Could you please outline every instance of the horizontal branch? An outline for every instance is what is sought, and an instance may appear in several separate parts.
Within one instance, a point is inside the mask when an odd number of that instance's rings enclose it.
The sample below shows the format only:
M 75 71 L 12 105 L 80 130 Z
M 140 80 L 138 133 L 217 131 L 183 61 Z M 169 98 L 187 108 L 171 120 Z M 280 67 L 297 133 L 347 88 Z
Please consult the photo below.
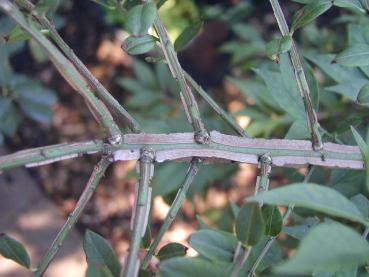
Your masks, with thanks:
M 350 146 L 331 143 L 325 143 L 323 153 L 314 150 L 310 141 L 300 140 L 258 139 L 244 138 L 222 134 L 213 130 L 210 134 L 210 144 L 202 145 L 195 142 L 193 133 L 153 134 L 130 134 L 124 135 L 124 144 L 117 146 L 105 145 L 100 141 L 93 141 L 69 144 L 63 144 L 22 151 L 12 154 L 0 157 L 0 170 L 8 169 L 24 165 L 31 167 L 50 163 L 60 160 L 103 151 L 110 151 L 113 155 L 115 161 L 139 160 L 140 154 L 140 149 L 145 146 L 152 148 L 155 152 L 155 162 L 161 162 L 172 160 L 190 160 L 194 157 L 203 158 L 205 163 L 231 162 L 258 164 L 260 156 L 268 153 L 272 159 L 272 165 L 278 167 L 304 167 L 308 165 L 315 165 L 325 167 L 335 167 L 339 168 L 364 169 L 364 164 L 359 148 L 355 146 Z

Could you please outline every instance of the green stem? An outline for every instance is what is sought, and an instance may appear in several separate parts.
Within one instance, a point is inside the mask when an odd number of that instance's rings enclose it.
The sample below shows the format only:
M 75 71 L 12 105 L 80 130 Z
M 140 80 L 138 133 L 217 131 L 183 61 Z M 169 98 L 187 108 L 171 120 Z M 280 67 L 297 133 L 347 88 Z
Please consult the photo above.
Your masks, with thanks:
M 102 102 L 97 98 L 95 96 L 87 86 L 85 81 L 80 74 L 69 60 L 47 39 L 44 36 L 32 23 L 28 22 L 18 8 L 9 1 L 7 0 L 2 0 L 0 3 L 0 9 L 2 10 L 10 17 L 27 33 L 37 42 L 49 57 L 60 73 L 68 82 L 72 87 L 82 95 L 94 112 L 93 113 L 98 116 L 99 120 L 109 133 L 109 139 L 112 144 L 119 144 L 122 140 L 122 135 L 119 128 L 114 121 L 110 113 Z
M 165 57 L 168 63 L 169 68 L 174 78 L 177 82 L 181 90 L 181 95 L 186 113 L 190 122 L 195 130 L 195 138 L 196 142 L 204 144 L 209 142 L 209 135 L 207 131 L 201 118 L 199 110 L 198 105 L 189 86 L 186 81 L 183 70 L 178 60 L 177 54 L 165 28 L 158 14 L 154 22 L 154 26 L 160 40 L 162 49 Z
M 146 269 L 148 266 L 162 238 L 168 229 L 175 218 L 182 204 L 186 197 L 187 192 L 192 182 L 198 171 L 198 165 L 200 161 L 195 158 L 191 163 L 184 181 L 179 189 L 173 202 L 160 229 L 158 234 L 154 240 L 151 244 L 147 253 L 143 260 L 141 267 L 142 269 Z
M 252 267 L 248 274 L 248 277 L 254 277 L 257 269 L 260 264 L 265 256 L 268 252 L 277 238 L 277 236 L 274 236 L 269 238 Z M 294 205 L 289 205 L 283 217 L 283 224 L 287 224 L 286 223 L 293 211 L 294 207 Z M 310 179 L 315 169 L 315 167 L 311 167 L 309 171 L 306 175 L 303 181 L 304 182 L 308 182 Z
M 48 20 L 46 16 L 40 15 L 36 12 L 34 12 L 34 5 L 30 1 L 26 0 L 16 0 L 17 5 L 28 10 L 39 23 L 45 28 L 50 31 L 50 34 L 53 40 L 60 48 L 67 57 L 74 65 L 80 73 L 89 83 L 96 93 L 113 112 L 118 118 L 128 123 L 129 128 L 135 133 L 143 132 L 139 124 L 119 103 L 107 90 L 99 81 L 88 69 L 82 61 L 75 55 L 74 51 L 70 48 L 59 34 L 56 29 L 54 25 Z
M 314 149 L 318 151 L 323 149 L 323 145 L 321 135 L 319 131 L 319 125 L 317 116 L 312 104 L 310 89 L 306 77 L 298 51 L 297 46 L 293 40 L 291 49 L 289 52 L 289 57 L 294 70 L 295 76 L 305 108 L 307 116 L 307 121 L 308 129 L 312 137 L 312 141 Z M 289 36 L 290 34 L 289 28 L 278 0 L 270 0 L 271 5 L 280 30 L 283 36 Z
M 134 212 L 132 214 L 132 228 L 129 252 L 128 256 L 121 274 L 122 277 L 132 277 L 137 276 L 139 268 L 140 261 L 139 256 L 139 251 L 142 238 L 146 230 L 147 225 L 150 206 L 151 194 L 150 181 L 153 174 L 153 170 L 154 152 L 150 149 L 146 147 L 141 149 L 140 166 L 140 177 Z
M 90 199 L 99 183 L 107 168 L 111 162 L 109 157 L 103 157 L 100 162 L 96 165 L 88 182 L 73 211 L 69 216 L 67 220 L 56 237 L 52 244 L 42 259 L 35 272 L 34 273 L 35 277 L 41 276 L 45 271 L 52 260 L 55 256 L 65 240 L 67 238 L 84 209 L 87 203 Z
M 243 128 L 240 127 L 237 123 L 224 109 L 219 106 L 219 104 L 214 101 L 201 86 L 197 84 L 195 80 L 186 72 L 184 70 L 184 75 L 189 84 L 191 85 L 194 90 L 198 92 L 201 97 L 207 102 L 222 119 L 226 121 L 233 130 L 243 137 L 250 137 Z

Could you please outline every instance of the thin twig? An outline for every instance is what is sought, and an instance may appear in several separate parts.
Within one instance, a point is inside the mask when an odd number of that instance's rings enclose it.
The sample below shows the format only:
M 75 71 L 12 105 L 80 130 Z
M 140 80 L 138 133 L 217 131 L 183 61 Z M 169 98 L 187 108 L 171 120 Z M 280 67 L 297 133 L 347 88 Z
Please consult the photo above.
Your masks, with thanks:
M 312 141 L 314 149 L 318 151 L 323 149 L 323 145 L 321 135 L 319 129 L 319 125 L 317 116 L 312 104 L 310 89 L 305 74 L 297 47 L 293 40 L 291 49 L 289 52 L 289 57 L 294 70 L 295 76 L 305 108 L 307 116 L 307 123 L 308 129 L 312 137 Z M 289 28 L 278 0 L 270 0 L 271 5 L 280 30 L 283 36 L 289 36 L 290 34 Z
M 143 260 L 141 267 L 142 269 L 146 269 L 148 266 L 162 238 L 168 229 L 175 218 L 182 204 L 186 197 L 187 192 L 192 182 L 198 171 L 198 165 L 201 161 L 195 157 L 191 163 L 183 183 L 179 189 L 173 202 L 160 229 L 158 234 L 154 240 L 151 244 L 146 255 Z
M 269 153 L 262 155 L 259 160 L 260 171 L 260 175 L 258 176 L 257 177 L 255 189 L 255 195 L 259 194 L 260 192 L 267 191 L 269 188 L 269 181 L 270 183 L 269 177 L 272 167 L 272 159 L 269 154 Z M 241 257 L 235 257 L 235 263 L 231 276 L 234 277 L 238 277 L 248 258 L 251 252 L 252 248 L 253 247 L 249 247 L 247 250 L 240 254 Z M 239 243 L 239 247 L 243 247 L 240 241 Z M 260 208 L 263 204 L 264 203 L 260 203 Z
M 222 134 L 213 130 L 210 134 L 212 139 L 210 144 L 199 144 L 194 142 L 194 133 L 152 134 L 128 134 L 123 136 L 124 144 L 109 147 L 115 160 L 129 161 L 140 159 L 140 149 L 145 146 L 152 148 L 156 153 L 156 162 L 183 160 L 191 160 L 193 156 L 204 158 L 206 163 L 234 162 L 258 164 L 260 155 L 268 153 L 272 159 L 273 167 L 305 167 L 309 165 L 314 165 L 326 167 L 347 168 L 363 170 L 364 164 L 361 153 L 358 147 L 331 143 L 324 143 L 325 155 L 325 160 L 323 161 L 319 152 L 313 150 L 310 141 L 298 140 L 256 139 L 244 138 Z M 73 144 L 63 144 L 22 151 L 0 157 L 0 171 L 16 167 L 30 164 L 35 166 L 56 161 L 60 158 L 68 158 L 68 155 L 75 155 L 90 154 L 101 151 L 104 147 L 100 141 L 91 141 Z
M 254 277 L 257 269 L 260 264 L 265 256 L 268 252 L 277 238 L 277 236 L 274 236 L 269 238 L 262 250 L 260 254 L 251 268 L 251 269 L 248 274 L 248 277 Z M 283 225 L 284 223 L 285 225 L 293 211 L 294 207 L 294 205 L 289 205 L 283 217 Z M 310 179 L 316 167 L 311 167 L 309 171 L 306 175 L 303 181 L 304 182 L 308 182 Z
M 219 104 L 215 102 L 203 88 L 199 85 L 197 83 L 186 71 L 184 71 L 184 75 L 186 79 L 192 88 L 199 93 L 199 94 L 214 110 L 220 117 L 228 123 L 233 130 L 243 137 L 250 137 L 242 127 L 236 122 L 233 117 L 223 109 Z
M 34 5 L 30 1 L 26 0 L 16 0 L 17 5 L 25 9 L 32 14 L 33 17 L 45 28 L 50 31 L 50 34 L 53 40 L 60 48 L 63 52 L 74 65 L 80 73 L 89 83 L 96 93 L 113 112 L 117 117 L 127 123 L 130 129 L 135 133 L 141 133 L 142 130 L 139 124 L 118 102 L 99 81 L 89 70 L 79 58 L 75 55 L 74 51 L 70 48 L 59 34 L 56 29 L 53 23 L 52 24 L 45 15 L 42 15 L 34 11 Z
M 46 270 L 48 266 L 57 253 L 61 246 L 72 230 L 74 226 L 94 192 L 111 161 L 111 157 L 106 157 L 104 156 L 101 160 L 95 167 L 89 180 L 74 209 L 61 229 L 50 247 L 42 259 L 35 272 L 34 273 L 35 277 L 41 276 Z
M 207 131 L 201 118 L 199 109 L 195 98 L 190 87 L 187 82 L 184 76 L 184 72 L 178 60 L 177 54 L 165 28 L 165 27 L 158 14 L 154 22 L 154 26 L 160 40 L 162 49 L 165 57 L 168 63 L 169 68 L 174 78 L 177 82 L 181 90 L 181 96 L 187 116 L 195 131 L 195 138 L 196 142 L 203 144 L 208 143 L 209 139 L 209 135 Z
M 121 276 L 128 277 L 128 276 L 132 277 L 137 276 L 140 264 L 139 253 L 141 240 L 145 233 L 147 225 L 150 208 L 151 193 L 150 182 L 153 172 L 154 152 L 150 148 L 144 147 L 141 151 L 139 163 L 140 178 L 139 182 L 134 211 L 132 214 L 131 238 L 130 243 L 129 253 L 123 268 L 121 272 Z
M 105 106 L 90 90 L 86 84 L 86 82 L 68 59 L 47 39 L 44 36 L 32 23 L 28 22 L 19 9 L 8 0 L 2 0 L 0 3 L 0 9 L 2 10 L 10 17 L 27 33 L 37 42 L 49 57 L 60 73 L 76 91 L 80 93 L 93 109 L 93 113 L 98 116 L 100 121 L 109 133 L 109 141 L 113 144 L 119 144 L 122 140 L 122 135 L 120 130 L 114 121 L 110 113 Z

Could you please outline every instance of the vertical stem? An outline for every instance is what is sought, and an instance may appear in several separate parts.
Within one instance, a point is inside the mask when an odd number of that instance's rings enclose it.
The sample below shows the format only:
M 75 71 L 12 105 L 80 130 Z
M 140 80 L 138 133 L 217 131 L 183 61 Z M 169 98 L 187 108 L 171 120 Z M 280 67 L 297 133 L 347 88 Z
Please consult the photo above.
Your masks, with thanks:
M 226 121 L 233 130 L 243 137 L 250 137 L 245 131 L 244 129 L 239 126 L 232 116 L 231 116 L 214 101 L 201 86 L 197 84 L 195 80 L 186 72 L 184 70 L 184 75 L 186 79 L 192 88 L 199 93 L 202 98 L 208 103 L 221 118 Z
M 261 192 L 266 191 L 269 189 L 269 177 L 272 167 L 271 168 L 272 162 L 271 156 L 267 153 L 266 153 L 259 158 L 260 170 L 260 176 L 257 176 L 255 191 L 255 195 L 256 195 Z M 238 277 L 241 271 L 249 256 L 252 249 L 252 247 L 249 247 L 249 248 L 242 253 L 243 252 L 240 253 L 241 257 L 235 257 L 235 265 L 232 272 L 231 276 L 234 277 Z M 238 247 L 242 247 L 242 245 L 240 241 Z M 264 205 L 260 202 L 260 206 Z
M 277 236 L 273 236 L 275 237 L 270 237 L 268 241 L 266 243 L 257 259 L 253 265 L 249 273 L 248 272 L 248 277 L 254 277 L 257 269 L 260 264 L 265 256 L 267 254 L 274 242 L 277 238 Z M 289 205 L 288 208 L 283 217 L 283 224 L 287 224 L 286 223 L 293 211 L 294 207 L 294 205 Z M 308 182 L 310 179 L 315 169 L 315 167 L 311 167 L 309 171 L 306 175 L 303 181 L 304 182 Z
M 34 6 L 30 1 L 26 0 L 17 0 L 15 1 L 20 7 L 24 8 L 32 14 L 42 26 L 50 31 L 51 36 L 54 41 L 68 58 L 72 62 L 83 77 L 88 81 L 91 86 L 96 92 L 103 100 L 105 104 L 111 108 L 115 114 L 128 123 L 129 127 L 133 132 L 138 133 L 142 132 L 141 128 L 138 123 L 118 102 L 107 90 L 99 81 L 88 69 L 80 59 L 76 56 L 74 52 L 65 42 L 61 36 L 60 36 L 55 27 L 44 15 L 40 15 L 37 13 L 33 12 Z
M 311 96 L 310 90 L 298 51 L 297 46 L 293 40 L 291 49 L 289 52 L 289 57 L 293 67 L 296 79 L 305 108 L 307 116 L 307 126 L 312 138 L 313 148 L 318 151 L 323 149 L 323 145 L 321 135 L 319 131 L 319 125 L 316 113 L 313 107 L 310 94 Z M 278 0 L 270 0 L 271 5 L 273 9 L 279 28 L 283 36 L 289 36 L 290 34 L 289 28 Z
M 99 183 L 107 168 L 111 162 L 109 157 L 103 157 L 100 162 L 96 165 L 88 182 L 76 205 L 73 211 L 69 216 L 67 220 L 61 229 L 50 247 L 42 259 L 36 270 L 34 274 L 37 277 L 42 275 L 45 271 L 52 260 L 55 256 L 65 240 L 67 238 L 85 207 L 87 203 L 90 199 L 95 190 Z
M 160 229 L 158 234 L 150 246 L 148 252 L 144 258 L 141 267 L 142 269 L 146 269 L 148 266 L 162 238 L 175 218 L 182 204 L 186 197 L 187 192 L 192 182 L 198 171 L 198 165 L 201 161 L 195 158 L 191 163 L 183 183 L 179 189 L 173 202 Z
M 209 139 L 209 135 L 207 131 L 201 118 L 199 110 L 198 105 L 186 80 L 184 76 L 184 72 L 180 64 L 172 42 L 170 40 L 167 32 L 164 25 L 160 18 L 158 14 L 154 22 L 154 26 L 160 40 L 162 49 L 165 57 L 168 63 L 169 68 L 174 78 L 177 82 L 181 90 L 181 95 L 186 113 L 190 122 L 195 130 L 195 141 L 199 143 L 208 143 Z
M 139 252 L 141 240 L 146 230 L 147 225 L 150 206 L 151 193 L 150 192 L 150 182 L 153 172 L 154 152 L 150 149 L 145 147 L 141 149 L 141 154 L 139 162 L 140 173 L 140 177 L 138 189 L 134 211 L 132 214 L 132 228 L 130 245 L 128 257 L 127 258 L 123 270 L 122 268 L 121 276 L 128 277 L 133 277 L 137 276 L 140 262 L 139 257 Z

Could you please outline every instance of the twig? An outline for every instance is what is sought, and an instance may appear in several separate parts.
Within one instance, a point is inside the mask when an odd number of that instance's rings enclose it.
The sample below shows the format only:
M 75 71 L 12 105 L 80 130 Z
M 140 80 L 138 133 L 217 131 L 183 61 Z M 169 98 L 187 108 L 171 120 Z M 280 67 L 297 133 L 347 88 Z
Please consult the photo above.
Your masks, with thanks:
M 110 113 L 102 102 L 98 99 L 94 95 L 87 86 L 85 80 L 81 77 L 79 73 L 67 58 L 47 39 L 44 36 L 40 31 L 27 21 L 23 15 L 16 6 L 14 6 L 9 0 L 2 0 L 0 3 L 0 9 L 2 10 L 10 17 L 27 33 L 37 42 L 49 57 L 60 73 L 76 91 L 80 93 L 93 109 L 95 115 L 98 115 L 100 121 L 109 133 L 109 141 L 113 144 L 119 144 L 122 140 L 122 135 L 120 130 L 114 121 Z
M 73 211 L 69 216 L 67 220 L 58 234 L 50 247 L 42 259 L 35 272 L 34 273 L 35 277 L 41 276 L 45 271 L 52 260 L 55 256 L 62 245 L 65 239 L 67 238 L 85 207 L 87 203 L 90 199 L 99 183 L 107 168 L 112 161 L 110 157 L 105 157 L 105 155 L 97 165 L 96 165 L 88 182 Z
M 32 14 L 32 15 L 44 28 L 48 29 L 53 40 L 60 48 L 63 52 L 74 65 L 80 73 L 89 83 L 94 90 L 109 108 L 111 108 L 115 115 L 117 116 L 125 122 L 127 122 L 130 129 L 135 133 L 141 133 L 142 130 L 139 124 L 118 102 L 89 70 L 79 58 L 75 55 L 74 51 L 70 48 L 59 34 L 56 29 L 53 23 L 50 22 L 45 15 L 38 14 L 37 12 L 34 12 L 34 5 L 30 1 L 26 0 L 16 0 L 17 5 L 25 9 Z
M 220 117 L 228 123 L 233 130 L 243 137 L 250 137 L 243 128 L 240 127 L 237 123 L 225 110 L 221 108 L 219 104 L 215 102 L 201 86 L 197 84 L 195 80 L 185 71 L 184 70 L 184 75 L 186 79 L 192 88 L 199 93 L 202 98 L 209 104 Z
M 314 149 L 318 151 L 323 149 L 323 145 L 321 135 L 319 131 L 319 125 L 316 113 L 312 105 L 310 89 L 305 74 L 297 47 L 293 40 L 291 49 L 289 52 L 289 57 L 294 70 L 295 76 L 305 108 L 307 116 L 307 123 L 308 129 L 312 137 L 312 141 Z M 289 36 L 290 34 L 289 28 L 288 26 L 282 10 L 279 4 L 278 0 L 270 0 L 271 5 L 280 30 L 283 36 Z
M 124 267 L 121 272 L 121 276 L 124 277 L 133 276 L 131 277 L 137 276 L 140 262 L 139 257 L 139 252 L 141 240 L 146 230 L 147 225 L 150 206 L 151 194 L 150 181 L 153 174 L 153 169 L 154 153 L 151 148 L 143 147 L 141 151 L 139 163 L 140 177 L 138 189 L 134 211 L 132 214 L 131 238 L 130 243 L 129 253 L 125 263 Z
M 269 238 L 265 245 L 260 254 L 256 260 L 248 274 L 248 277 L 254 277 L 257 269 L 260 264 L 265 256 L 268 252 L 273 244 L 277 238 L 277 236 L 274 236 Z M 294 205 L 289 205 L 283 217 L 283 224 L 287 224 L 286 223 L 290 216 L 294 208 Z M 304 182 L 308 182 L 310 179 L 315 169 L 315 167 L 311 167 L 309 171 L 306 175 L 303 181 Z
M 175 218 L 182 204 L 186 197 L 187 192 L 192 182 L 198 171 L 198 165 L 201 161 L 195 157 L 191 163 L 184 181 L 179 189 L 173 202 L 160 229 L 158 234 L 154 240 L 151 244 L 147 253 L 143 260 L 141 267 L 142 269 L 146 269 L 148 266 L 162 238 Z
M 140 156 L 140 149 L 145 146 L 152 148 L 156 152 L 156 162 L 183 160 L 190 160 L 194 157 L 204 158 L 206 163 L 231 162 L 258 164 L 260 155 L 268 153 L 272 159 L 272 165 L 276 167 L 305 167 L 309 165 L 314 165 L 328 167 L 347 168 L 363 170 L 364 166 L 361 153 L 358 147 L 331 143 L 324 143 L 325 155 L 325 160 L 323 161 L 319 152 L 313 150 L 310 141 L 298 140 L 258 139 L 242 138 L 238 136 L 225 135 L 215 131 L 211 131 L 211 143 L 204 145 L 199 144 L 194 141 L 194 133 L 154 134 L 128 134 L 123 136 L 124 144 L 116 146 L 109 146 L 115 160 L 138 160 Z M 53 159 L 62 158 L 70 154 L 81 154 L 99 152 L 104 148 L 100 141 L 71 144 L 64 144 L 47 147 L 43 150 L 37 149 L 22 151 L 0 157 L 0 170 L 3 170 L 32 163 L 53 162 Z
M 160 40 L 162 49 L 165 57 L 168 63 L 169 68 L 174 78 L 177 82 L 181 90 L 181 96 L 187 116 L 195 131 L 195 141 L 201 144 L 206 144 L 209 140 L 209 135 L 207 131 L 201 118 L 199 110 L 198 105 L 186 80 L 184 76 L 184 72 L 180 64 L 172 42 L 170 40 L 164 25 L 160 18 L 158 14 L 154 22 L 154 26 Z
M 256 195 L 261 192 L 266 191 L 269 189 L 269 176 L 271 172 L 272 166 L 271 168 L 272 163 L 272 159 L 268 153 L 261 156 L 259 161 L 260 171 L 260 175 L 258 176 L 257 177 L 255 189 L 255 195 Z M 241 257 L 235 257 L 235 263 L 231 276 L 234 277 L 238 277 L 251 252 L 252 248 L 253 247 L 249 247 L 247 250 L 240 254 Z M 239 247 L 243 247 L 240 241 L 239 243 Z M 260 206 L 264 205 L 260 202 Z

